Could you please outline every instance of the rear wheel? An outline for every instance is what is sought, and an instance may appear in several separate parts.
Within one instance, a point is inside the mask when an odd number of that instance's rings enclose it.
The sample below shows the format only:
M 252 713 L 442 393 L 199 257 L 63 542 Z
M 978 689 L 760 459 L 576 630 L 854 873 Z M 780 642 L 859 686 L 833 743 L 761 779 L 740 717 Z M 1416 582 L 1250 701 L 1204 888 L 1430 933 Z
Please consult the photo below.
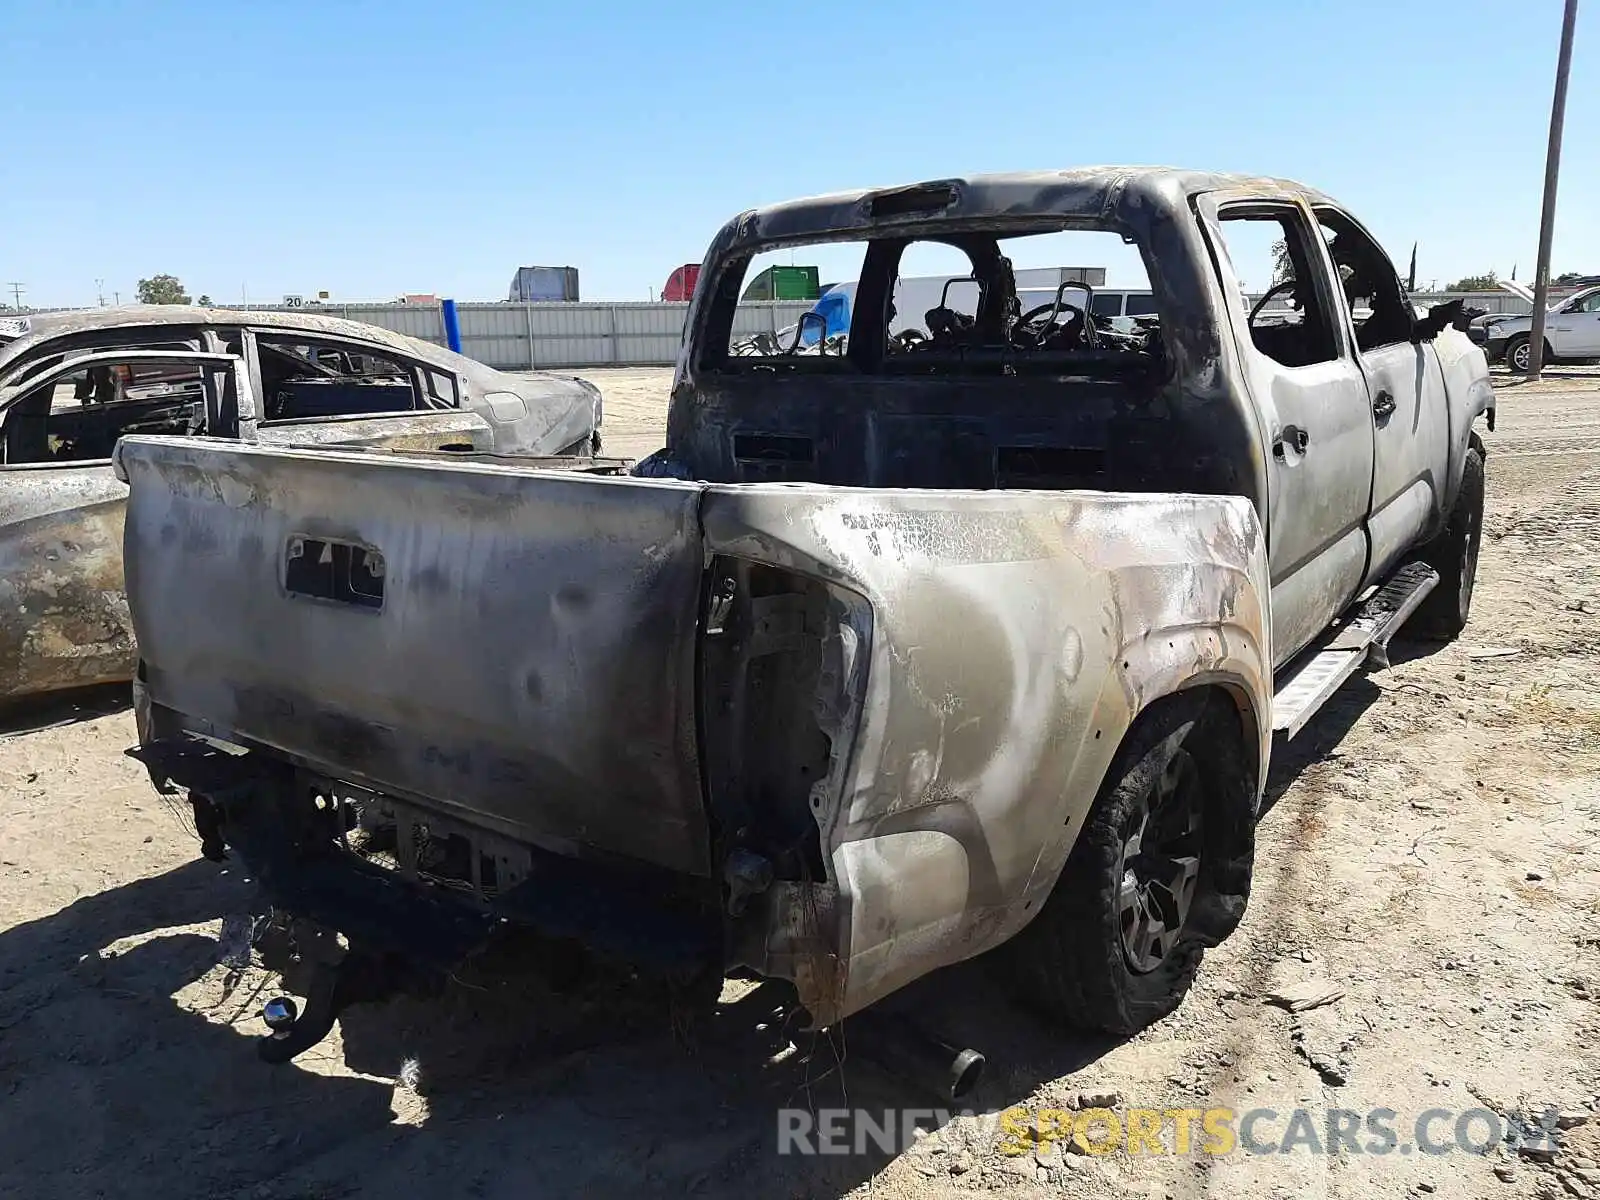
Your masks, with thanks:
M 1475 436 L 1466 453 L 1460 489 L 1446 526 L 1423 550 L 1422 558 L 1439 573 L 1440 581 L 1418 609 L 1410 624 L 1413 631 L 1425 637 L 1451 641 L 1462 632 L 1469 618 L 1480 546 L 1485 498 L 1485 464 L 1481 446 Z
M 1056 885 L 1037 918 L 1003 948 L 1022 999 L 1050 1017 L 1074 1025 L 1128 1036 L 1175 1010 L 1192 983 L 1204 946 L 1215 944 L 1237 924 L 1248 893 L 1254 822 L 1254 772 L 1247 770 L 1239 719 L 1219 693 L 1209 702 L 1203 694 L 1175 696 L 1147 710 L 1126 737 Z

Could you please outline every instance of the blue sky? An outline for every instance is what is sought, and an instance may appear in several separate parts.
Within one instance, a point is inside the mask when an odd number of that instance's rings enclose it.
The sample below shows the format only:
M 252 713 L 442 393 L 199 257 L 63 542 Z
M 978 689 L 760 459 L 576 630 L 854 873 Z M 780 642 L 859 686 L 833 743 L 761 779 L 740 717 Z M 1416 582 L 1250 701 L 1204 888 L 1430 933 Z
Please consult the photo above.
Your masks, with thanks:
M 1491 268 L 1531 276 L 1561 0 L 1393 0 L 1184 2 L 761 4 L 381 2 L 275 0 L 273 4 L 3 0 L 0 102 L 8 167 L 0 194 L 0 285 L 22 280 L 30 305 L 94 303 L 97 277 L 127 300 L 138 277 L 166 271 L 223 302 L 329 289 L 336 299 L 386 298 L 409 291 L 498 300 L 519 263 L 577 265 L 586 299 L 645 299 L 680 262 L 697 261 L 719 223 L 743 207 L 822 191 L 976 172 L 1115 162 L 1168 163 L 1293 176 L 1332 193 L 1361 217 L 1400 262 L 1418 239 L 1421 283 Z M 1579 15 L 1553 269 L 1600 271 L 1600 16 Z

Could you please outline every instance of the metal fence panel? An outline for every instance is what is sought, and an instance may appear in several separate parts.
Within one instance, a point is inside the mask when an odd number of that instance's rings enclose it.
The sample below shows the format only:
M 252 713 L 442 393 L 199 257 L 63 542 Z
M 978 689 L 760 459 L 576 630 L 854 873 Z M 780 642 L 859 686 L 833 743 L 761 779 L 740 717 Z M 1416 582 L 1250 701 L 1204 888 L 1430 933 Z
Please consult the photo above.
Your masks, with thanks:
M 796 323 L 802 315 L 813 307 L 813 302 L 803 301 L 781 301 L 768 303 L 742 303 L 736 308 L 732 331 L 735 336 L 752 334 L 758 332 L 774 332 Z
M 444 345 L 441 311 L 435 306 L 405 305 L 350 304 L 336 306 L 326 305 L 312 310 L 341 316 L 351 320 L 377 325 L 395 332 Z
M 511 303 L 479 302 L 457 304 L 464 354 L 500 369 L 670 365 L 676 360 L 689 310 L 688 302 L 635 302 Z M 304 309 L 368 323 L 436 344 L 446 344 L 440 307 L 426 304 L 328 303 Z M 761 332 L 775 332 L 794 325 L 813 305 L 805 301 L 741 303 L 734 314 L 733 336 L 742 337 Z M 1526 314 L 1532 310 L 1530 302 L 1505 292 L 1484 293 L 1416 293 L 1410 298 L 1423 306 L 1460 298 L 1473 307 L 1495 313 Z
M 1424 294 L 1413 294 L 1412 299 L 1424 305 L 1441 303 L 1456 299 L 1463 299 L 1467 306 L 1488 312 L 1521 315 L 1531 314 L 1533 307 L 1531 301 L 1507 292 L 1484 293 L 1480 292 L 1443 292 Z M 1553 293 L 1551 300 L 1553 304 L 1556 298 Z

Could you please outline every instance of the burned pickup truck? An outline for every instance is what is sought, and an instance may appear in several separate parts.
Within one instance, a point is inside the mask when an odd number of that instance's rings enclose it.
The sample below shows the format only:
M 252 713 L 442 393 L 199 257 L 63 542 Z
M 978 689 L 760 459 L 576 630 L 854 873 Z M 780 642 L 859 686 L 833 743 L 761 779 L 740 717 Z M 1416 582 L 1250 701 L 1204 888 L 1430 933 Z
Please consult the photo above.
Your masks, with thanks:
M 206 854 L 242 856 L 285 918 L 348 943 L 298 1022 L 280 1005 L 267 1054 L 283 1058 L 321 1035 L 339 1006 L 408 970 L 443 971 L 509 921 L 662 966 L 789 979 L 813 1023 L 829 1025 L 942 966 L 992 950 L 1023 996 L 1064 1021 L 1125 1034 L 1178 1005 L 1206 948 L 1234 929 L 1249 897 L 1255 820 L 1275 730 L 1291 737 L 1345 677 L 1376 659 L 1401 621 L 1448 639 L 1468 620 L 1484 496 L 1484 450 L 1473 423 L 1495 405 L 1483 357 L 1450 309 L 1418 317 L 1379 244 L 1327 196 L 1285 181 L 1144 168 L 968 178 L 830 195 L 743 213 L 719 231 L 705 259 L 674 378 L 665 449 L 628 471 L 548 469 L 163 438 L 125 438 L 115 461 L 132 488 L 125 536 L 130 602 L 142 652 L 136 687 L 143 757 L 159 784 L 187 787 Z M 861 257 L 850 331 L 836 346 L 729 352 L 741 284 L 763 254 L 832 253 L 853 242 Z M 1011 281 L 1033 238 L 1089 236 L 1120 271 L 1145 274 L 1159 314 L 1135 333 L 1109 337 L 1080 282 L 1025 310 Z M 911 337 L 889 337 L 902 263 L 939 253 L 967 264 Z M 1239 276 L 1266 272 L 1281 241 L 1292 272 L 1252 307 Z

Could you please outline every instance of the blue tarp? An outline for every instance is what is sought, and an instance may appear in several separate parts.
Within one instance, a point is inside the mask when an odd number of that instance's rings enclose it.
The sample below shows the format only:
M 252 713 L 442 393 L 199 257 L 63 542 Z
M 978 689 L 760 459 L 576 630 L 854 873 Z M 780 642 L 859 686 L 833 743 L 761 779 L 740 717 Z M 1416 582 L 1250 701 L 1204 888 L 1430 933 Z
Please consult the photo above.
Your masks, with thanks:
M 851 312 L 849 295 L 842 291 L 826 291 L 809 310 L 824 318 L 826 335 L 830 337 L 849 331 Z M 801 345 L 815 345 L 824 331 L 815 320 L 806 320 L 802 331 Z

